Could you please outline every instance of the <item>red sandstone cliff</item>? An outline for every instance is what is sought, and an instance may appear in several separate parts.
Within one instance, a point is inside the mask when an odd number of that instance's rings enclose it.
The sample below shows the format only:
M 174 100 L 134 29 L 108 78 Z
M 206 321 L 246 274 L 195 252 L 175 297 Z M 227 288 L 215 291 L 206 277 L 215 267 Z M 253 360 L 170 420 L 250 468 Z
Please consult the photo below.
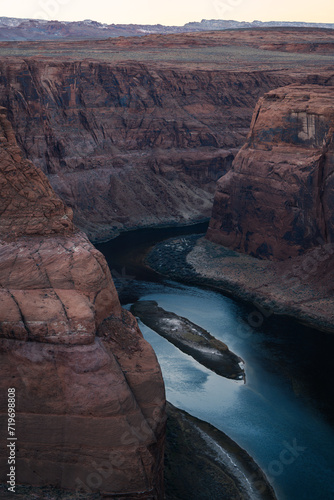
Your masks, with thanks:
M 26 58 L 12 58 L 0 60 L 0 103 L 8 108 L 17 139 L 26 156 L 48 176 L 52 186 L 65 203 L 73 209 L 76 224 L 94 239 L 107 239 L 116 233 L 118 229 L 173 222 L 186 222 L 210 216 L 216 180 L 229 169 L 236 151 L 244 142 L 250 122 L 253 109 L 259 97 L 267 90 L 292 81 L 292 76 L 278 72 L 233 72 L 220 69 L 169 68 L 163 65 L 149 65 L 138 62 L 114 63 L 90 61 L 65 62 Z M 83 46 L 85 53 L 96 48 Z
M 273 29 L 190 33 L 96 40 L 0 43 L 0 105 L 7 107 L 17 140 L 25 155 L 48 176 L 52 186 L 64 202 L 73 209 L 75 223 L 94 240 L 109 239 L 120 230 L 153 225 L 191 222 L 210 216 L 216 180 L 229 170 L 235 154 L 244 143 L 256 102 L 267 91 L 291 83 L 308 82 L 333 86 L 332 53 L 334 39 L 332 30 L 290 29 Z
M 218 181 L 210 226 L 207 235 L 207 239 L 238 251 L 259 257 L 281 260 L 304 254 L 306 250 L 334 241 L 334 145 L 334 87 L 305 86 L 291 85 L 268 93 L 260 99 L 254 113 L 250 131 L 246 143 L 235 159 L 231 170 Z
M 126 493 L 128 499 L 140 492 L 142 498 L 163 499 L 162 482 L 164 426 L 164 388 L 159 366 L 152 348 L 144 340 L 133 317 L 121 309 L 108 267 L 103 257 L 72 224 L 72 213 L 54 193 L 45 175 L 24 158 L 15 141 L 14 134 L 2 108 L 0 112 L 0 179 L 1 187 L 0 212 L 0 434 L 5 441 L 7 434 L 7 389 L 14 386 L 16 392 L 16 483 L 40 486 L 52 485 L 58 488 L 87 492 L 98 491 L 111 497 Z M 7 448 L 0 447 L 0 482 L 6 483 L 9 470 Z

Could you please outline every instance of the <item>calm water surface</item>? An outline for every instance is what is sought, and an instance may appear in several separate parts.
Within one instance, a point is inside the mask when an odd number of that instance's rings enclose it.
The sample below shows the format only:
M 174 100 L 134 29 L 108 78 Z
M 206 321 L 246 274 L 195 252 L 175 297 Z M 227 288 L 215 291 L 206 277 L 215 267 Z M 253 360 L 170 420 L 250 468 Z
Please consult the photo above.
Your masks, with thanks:
M 145 337 L 152 345 L 160 362 L 166 386 L 167 398 L 171 403 L 212 424 L 223 431 L 249 452 L 266 473 L 276 491 L 279 500 L 334 500 L 334 422 L 333 396 L 334 364 L 332 360 L 334 351 L 334 337 L 296 325 L 289 321 L 269 316 L 260 329 L 250 329 L 247 320 L 248 315 L 254 308 L 212 291 L 160 279 L 152 273 L 147 273 L 130 257 L 143 250 L 153 242 L 163 238 L 165 232 L 150 230 L 123 235 L 121 243 L 116 240 L 98 247 L 106 256 L 126 307 L 135 300 L 156 300 L 162 308 L 188 318 L 224 342 L 245 361 L 246 384 L 226 379 L 214 374 L 141 323 L 140 327 Z M 199 226 L 195 230 L 202 231 L 203 227 Z M 169 232 L 166 237 L 174 236 Z

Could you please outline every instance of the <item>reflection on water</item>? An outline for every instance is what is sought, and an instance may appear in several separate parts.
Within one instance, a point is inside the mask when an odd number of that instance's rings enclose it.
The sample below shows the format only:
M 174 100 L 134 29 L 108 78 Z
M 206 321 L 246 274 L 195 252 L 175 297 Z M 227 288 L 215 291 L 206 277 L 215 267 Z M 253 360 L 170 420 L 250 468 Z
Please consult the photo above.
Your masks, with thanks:
M 247 385 L 218 376 L 202 366 L 144 325 L 139 323 L 144 335 L 156 352 L 163 372 L 168 400 L 175 405 L 212 424 L 226 433 L 248 451 L 265 471 L 271 481 L 280 500 L 321 500 L 334 498 L 334 431 L 317 408 L 323 406 L 328 415 L 332 415 L 331 401 L 325 405 L 311 397 L 312 388 L 302 368 L 312 377 L 311 369 L 314 364 L 313 357 L 317 355 L 313 350 L 314 334 L 318 337 L 317 342 L 321 344 L 322 335 L 316 332 L 305 329 L 301 332 L 294 326 L 291 331 L 276 319 L 272 319 L 271 326 L 250 333 L 244 318 L 248 316 L 245 307 L 218 293 L 169 282 L 159 284 L 141 283 L 141 300 L 156 300 L 164 309 L 186 317 L 226 343 L 231 350 L 243 358 L 246 364 Z M 321 372 L 323 377 L 331 376 L 333 369 L 322 362 Z M 334 339 L 323 336 L 329 343 L 334 347 Z
M 154 273 L 150 273 L 140 264 L 140 258 L 151 244 L 164 238 L 175 236 L 174 230 L 138 230 L 98 247 L 105 255 L 111 269 L 116 271 L 116 283 L 125 304 L 140 299 L 157 301 L 161 307 L 193 321 L 227 344 L 231 350 L 245 360 L 246 384 L 223 378 L 211 372 L 144 325 L 140 325 L 145 337 L 152 345 L 158 357 L 163 372 L 168 400 L 175 405 L 212 424 L 226 433 L 248 451 L 265 471 L 275 489 L 279 500 L 334 500 L 334 395 L 333 391 L 334 365 L 332 358 L 334 350 L 334 336 L 326 335 L 297 325 L 290 321 L 269 317 L 260 329 L 251 329 L 246 321 L 248 314 L 255 309 L 214 292 L 163 280 Z M 186 230 L 178 228 L 177 232 L 204 232 L 204 225 L 198 225 Z M 126 269 L 126 277 L 122 276 L 122 269 Z

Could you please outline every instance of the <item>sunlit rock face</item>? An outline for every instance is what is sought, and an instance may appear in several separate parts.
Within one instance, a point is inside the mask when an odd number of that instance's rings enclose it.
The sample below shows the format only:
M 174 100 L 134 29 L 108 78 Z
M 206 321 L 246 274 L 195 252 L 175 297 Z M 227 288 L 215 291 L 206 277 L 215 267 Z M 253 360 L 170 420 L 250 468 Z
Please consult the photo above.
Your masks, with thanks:
M 270 92 L 260 99 L 254 112 L 250 130 L 246 143 L 235 159 L 231 170 L 218 181 L 210 226 L 207 235 L 208 239 L 238 251 L 259 257 L 280 260 L 303 254 L 307 250 L 334 240 L 334 139 L 334 88 L 311 85 L 291 85 Z
M 112 496 L 122 494 L 136 495 L 140 491 L 145 499 L 163 498 L 162 482 L 164 435 L 164 387 L 159 366 L 153 350 L 143 338 L 133 317 L 122 309 L 105 259 L 72 223 L 72 213 L 53 191 L 45 175 L 23 156 L 16 142 L 12 128 L 6 117 L 6 109 L 0 110 L 0 179 L 2 194 L 0 201 L 0 394 L 1 435 L 7 436 L 7 388 L 16 388 L 16 483 L 38 486 L 52 485 L 58 488 L 87 493 L 99 492 Z M 6 483 L 9 470 L 7 452 L 3 446 L 0 452 L 0 482 Z

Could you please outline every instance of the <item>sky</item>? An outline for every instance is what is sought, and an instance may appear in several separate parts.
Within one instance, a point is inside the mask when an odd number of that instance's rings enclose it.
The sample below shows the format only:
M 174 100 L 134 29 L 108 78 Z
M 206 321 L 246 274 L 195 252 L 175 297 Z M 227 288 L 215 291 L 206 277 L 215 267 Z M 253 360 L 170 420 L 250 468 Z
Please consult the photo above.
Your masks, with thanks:
M 251 21 L 255 20 L 268 21 L 297 21 L 334 23 L 334 0 L 277 0 L 273 2 L 269 0 L 108 0 L 0 0 L 0 16 L 24 18 L 36 18 L 52 20 L 75 21 L 89 19 L 105 23 L 126 24 L 132 23 L 139 24 L 149 24 L 182 25 L 191 21 L 199 21 L 203 19 L 231 19 L 241 21 Z

